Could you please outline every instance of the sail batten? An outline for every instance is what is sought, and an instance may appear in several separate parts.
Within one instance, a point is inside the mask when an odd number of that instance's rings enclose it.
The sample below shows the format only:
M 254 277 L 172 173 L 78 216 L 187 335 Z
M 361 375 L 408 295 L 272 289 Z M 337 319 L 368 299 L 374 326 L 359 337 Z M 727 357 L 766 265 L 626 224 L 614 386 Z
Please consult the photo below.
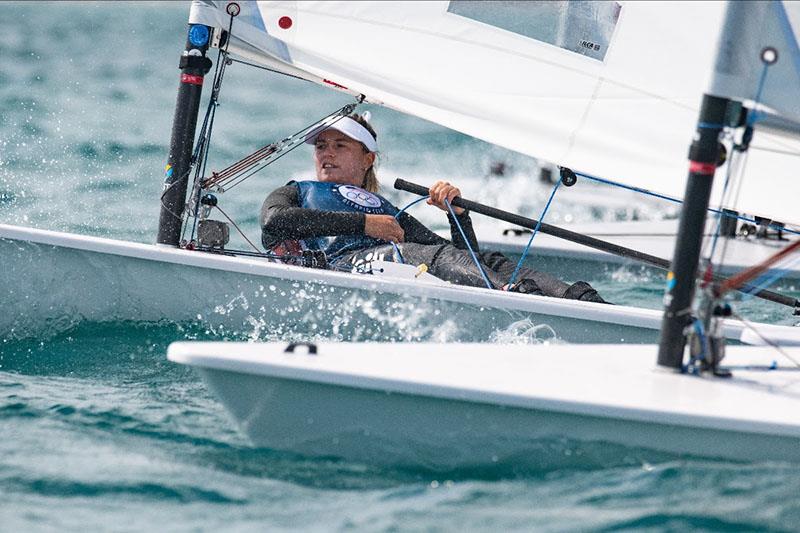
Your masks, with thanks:
M 688 151 L 702 96 L 714 79 L 713 94 L 741 100 L 756 100 L 783 120 L 782 136 L 793 131 L 785 125 L 800 121 L 800 77 L 793 87 L 800 54 L 795 52 L 794 6 L 786 10 L 779 1 L 758 9 L 759 17 L 748 30 L 745 56 L 730 58 L 734 73 L 726 77 L 715 73 L 715 49 L 726 21 L 726 4 L 719 2 L 453 2 L 241 2 L 243 15 L 234 22 L 232 46 L 238 42 L 249 53 L 315 82 L 350 93 L 503 147 L 583 172 L 677 196 L 683 196 Z M 799 213 L 762 193 L 761 176 L 768 176 L 800 192 L 793 170 L 775 150 L 796 151 L 796 141 L 771 134 L 756 134 L 754 142 L 774 150 L 767 156 L 749 157 L 747 174 L 756 176 L 754 188 L 741 194 L 736 209 L 789 222 L 800 222 Z M 194 3 L 190 21 L 225 28 L 230 19 L 224 12 L 227 1 Z M 760 95 L 756 95 L 762 67 L 757 54 L 766 41 L 778 48 L 781 59 L 769 72 Z M 604 13 L 594 21 L 591 9 Z M 261 26 L 251 23 L 254 16 L 261 17 Z

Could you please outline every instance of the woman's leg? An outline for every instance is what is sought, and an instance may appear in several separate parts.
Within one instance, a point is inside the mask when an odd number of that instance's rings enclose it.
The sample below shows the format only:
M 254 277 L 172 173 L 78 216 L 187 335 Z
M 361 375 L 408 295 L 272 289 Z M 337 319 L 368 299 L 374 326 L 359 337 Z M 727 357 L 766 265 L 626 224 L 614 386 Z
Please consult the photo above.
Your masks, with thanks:
M 592 286 L 584 281 L 580 281 L 570 285 L 545 272 L 538 271 L 525 267 L 521 267 L 517 275 L 517 285 L 521 292 L 541 294 L 549 296 L 595 302 L 606 303 Z M 484 252 L 480 254 L 480 259 L 508 283 L 516 267 L 517 263 L 509 259 L 500 252 Z M 536 292 L 537 287 L 540 292 Z
M 527 279 L 533 280 L 545 296 L 562 297 L 569 286 L 568 284 L 547 273 L 536 271 L 526 267 L 521 267 L 517 275 L 516 281 L 520 282 Z M 497 252 L 484 252 L 480 254 L 481 261 L 487 265 L 508 283 L 518 263 L 511 260 L 501 253 Z
M 399 250 L 403 262 L 416 266 L 427 264 L 429 273 L 443 280 L 462 285 L 477 287 L 487 287 L 486 282 L 468 251 L 449 244 L 439 245 L 429 245 L 414 243 L 398 243 L 396 251 L 393 245 L 385 245 L 357 251 L 336 260 L 337 265 L 346 264 L 358 269 L 375 260 L 398 261 L 397 250 Z M 512 290 L 524 293 L 605 303 L 604 301 L 588 283 L 580 281 L 570 285 L 549 274 L 522 267 L 518 274 L 518 281 Z M 486 252 L 477 254 L 492 288 L 500 289 L 506 286 L 517 264 L 498 252 Z

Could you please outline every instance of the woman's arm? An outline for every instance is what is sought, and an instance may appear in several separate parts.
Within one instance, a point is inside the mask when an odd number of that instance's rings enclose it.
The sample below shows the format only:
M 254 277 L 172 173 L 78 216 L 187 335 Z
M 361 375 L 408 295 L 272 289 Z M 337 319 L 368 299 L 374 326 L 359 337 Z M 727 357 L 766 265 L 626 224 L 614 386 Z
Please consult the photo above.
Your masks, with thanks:
M 326 211 L 299 207 L 299 191 L 296 185 L 290 184 L 275 190 L 267 197 L 262 206 L 260 219 L 262 231 L 262 242 L 274 242 L 289 239 L 300 239 L 324 236 L 364 234 L 365 215 L 361 213 Z
M 429 197 L 427 203 L 433 205 L 446 212 L 450 226 L 452 243 L 458 248 L 467 249 L 467 241 L 474 251 L 478 251 L 478 244 L 474 232 L 468 210 L 459 207 L 446 205 L 445 201 L 451 202 L 461 194 L 459 189 L 448 182 L 439 180 L 429 188 Z M 411 216 L 404 213 L 401 217 L 400 223 L 406 233 L 406 240 L 423 244 L 439 244 L 446 243 L 446 240 L 433 233 Z M 458 228 L 460 226 L 467 240 L 466 242 Z
M 399 218 L 399 223 L 405 233 L 405 241 L 423 244 L 447 244 L 449 241 L 433 232 L 412 216 L 405 211 Z M 462 214 L 458 215 L 458 221 L 465 233 L 473 250 L 478 251 L 478 243 L 472 227 L 472 223 L 468 211 L 464 211 Z M 467 247 L 453 219 L 452 215 L 448 214 L 448 221 L 450 224 L 452 242 L 457 248 L 466 249 Z
M 459 224 L 464 232 L 473 250 L 477 253 L 479 250 L 478 242 L 472 226 L 472 222 L 468 210 L 465 209 L 462 213 L 456 216 Z M 457 226 L 454 221 L 452 214 L 448 214 L 448 222 L 450 223 L 451 237 L 452 242 L 457 248 L 466 249 L 467 246 L 459 231 Z
M 267 248 L 283 240 L 343 235 L 366 235 L 387 241 L 402 242 L 404 238 L 402 229 L 391 215 L 373 215 L 354 212 L 340 212 L 303 208 L 299 207 L 299 189 L 291 183 L 274 191 L 265 199 L 261 212 L 262 244 Z

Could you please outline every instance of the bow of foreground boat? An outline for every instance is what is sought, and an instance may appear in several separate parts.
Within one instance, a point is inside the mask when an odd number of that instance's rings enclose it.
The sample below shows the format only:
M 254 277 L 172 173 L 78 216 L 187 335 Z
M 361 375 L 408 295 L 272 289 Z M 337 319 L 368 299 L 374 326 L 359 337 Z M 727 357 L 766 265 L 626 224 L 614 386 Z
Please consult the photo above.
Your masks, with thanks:
M 315 456 L 331 456 L 372 463 L 422 465 L 434 468 L 485 465 L 507 460 L 535 460 L 536 448 L 553 439 L 599 442 L 663 452 L 742 460 L 800 460 L 800 369 L 792 360 L 800 360 L 800 348 L 783 349 L 787 358 L 766 347 L 730 347 L 725 363 L 733 370 L 733 378 L 695 377 L 655 367 L 656 345 L 540 345 L 432 344 L 334 343 L 288 350 L 285 343 L 202 343 L 180 342 L 170 345 L 168 359 L 195 367 L 253 442 L 260 446 Z

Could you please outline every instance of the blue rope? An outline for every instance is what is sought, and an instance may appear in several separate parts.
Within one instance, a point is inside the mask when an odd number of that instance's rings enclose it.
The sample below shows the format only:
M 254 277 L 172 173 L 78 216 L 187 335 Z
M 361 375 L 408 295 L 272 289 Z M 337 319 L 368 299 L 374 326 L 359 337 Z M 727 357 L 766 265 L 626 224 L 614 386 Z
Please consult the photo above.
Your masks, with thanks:
M 399 220 L 400 215 L 404 213 L 407 209 L 420 202 L 430 197 L 427 195 L 422 197 L 411 202 L 398 211 L 394 216 L 396 220 Z M 399 263 L 405 264 L 404 259 L 400 250 L 396 243 L 392 242 L 391 243 L 397 258 L 399 258 Z
M 682 369 L 683 373 L 690 371 L 697 376 L 700 372 L 700 370 L 696 365 L 697 361 L 706 361 L 706 342 L 705 333 L 703 329 L 702 324 L 696 317 L 693 321 L 693 326 L 697 334 L 700 338 L 701 352 L 699 357 L 692 357 L 688 363 Z
M 800 258 L 796 258 L 793 261 L 785 265 L 783 269 L 777 269 L 773 272 L 767 271 L 755 280 L 749 290 L 745 291 L 742 300 L 744 302 L 754 297 L 756 293 L 769 286 L 788 273 L 791 267 L 800 262 Z
M 759 104 L 760 102 L 764 86 L 767 72 L 769 65 L 765 63 L 763 67 L 756 96 L 754 103 Z M 756 121 L 758 113 L 754 111 L 748 118 L 747 125 L 752 126 Z
M 472 258 L 479 270 L 488 289 L 493 289 L 494 288 L 483 269 L 464 232 L 448 200 L 445 199 L 445 203 L 454 220 L 457 227 L 470 253 Z M 394 217 L 399 220 L 400 215 L 409 208 L 418 203 L 429 198 L 429 194 L 409 203 L 399 211 Z M 400 259 L 400 263 L 404 263 L 404 261 L 398 247 L 395 243 L 391 243 Z
M 430 197 L 427 195 L 422 197 L 411 202 L 401 209 L 394 215 L 395 219 L 399 220 L 400 215 L 404 212 L 409 208 L 418 203 Z M 398 246 L 393 241 L 391 243 L 394 249 L 396 255 L 399 259 L 399 263 L 404 264 L 405 262 L 401 252 L 400 251 Z
M 722 213 L 717 213 L 715 228 L 712 238 L 711 249 L 708 258 L 709 264 L 713 266 L 713 261 L 720 234 L 722 222 Z M 733 162 L 732 158 L 728 162 L 720 203 L 725 200 L 732 172 Z M 759 104 L 767 72 L 768 64 L 764 64 L 760 78 L 757 92 L 755 100 L 755 105 Z M 777 279 L 785 275 L 785 271 L 779 270 L 768 277 L 767 283 L 772 283 Z M 754 113 L 751 113 L 747 121 L 748 128 L 752 128 L 754 121 Z
M 712 239 L 711 250 L 709 256 L 709 261 L 713 260 L 716 249 L 721 227 L 722 215 L 720 211 L 717 215 L 715 230 Z M 756 96 L 755 102 L 756 106 L 760 101 L 761 96 L 767 72 L 768 65 L 764 64 L 760 78 L 759 85 Z M 725 200 L 732 171 L 732 160 L 729 160 L 728 162 L 722 194 L 720 198 Z M 753 123 L 753 116 L 748 117 L 747 125 L 751 127 Z
M 396 243 L 390 241 L 390 243 L 393 247 L 397 258 L 399 258 L 399 263 L 404 264 L 405 264 L 404 258 L 403 257 Z
M 514 271 L 508 283 L 508 287 L 511 288 L 516 280 L 517 275 L 524 262 L 534 238 L 540 229 L 542 222 L 561 183 L 560 178 L 556 183 L 537 223 Z
M 593 181 L 652 196 L 678 204 L 683 204 L 682 200 L 645 189 L 628 185 L 621 183 L 576 171 L 573 171 L 576 175 Z M 721 215 L 725 217 L 732 218 L 750 223 L 757 224 L 757 221 L 753 218 L 742 215 L 729 213 L 723 210 L 708 208 L 709 212 Z M 768 226 L 777 230 L 781 230 L 788 234 L 800 235 L 800 231 L 784 227 L 772 223 Z
M 698 128 L 705 129 L 722 129 L 724 126 L 724 124 L 719 123 L 699 122 L 697 125 Z
M 404 212 L 409 208 L 418 203 L 429 198 L 429 195 L 425 195 L 418 199 L 413 201 L 398 211 L 398 212 L 395 216 L 396 219 L 399 219 L 400 215 Z
M 572 171 L 578 176 L 594 181 L 618 187 L 640 193 L 652 196 L 679 204 L 683 204 L 682 200 L 676 198 L 651 191 L 643 188 L 632 186 L 591 175 L 576 171 Z
M 449 201 L 445 197 L 444 202 L 448 209 L 470 253 L 472 258 L 481 274 L 488 289 L 494 289 L 478 259 L 469 242 L 465 234 Z
M 708 255 L 710 263 L 713 260 L 722 224 L 723 211 L 719 210 L 716 214 L 716 220 L 715 229 L 713 234 L 710 254 Z M 732 161 L 729 161 L 727 166 L 721 199 L 724 199 L 727 192 L 732 172 Z

